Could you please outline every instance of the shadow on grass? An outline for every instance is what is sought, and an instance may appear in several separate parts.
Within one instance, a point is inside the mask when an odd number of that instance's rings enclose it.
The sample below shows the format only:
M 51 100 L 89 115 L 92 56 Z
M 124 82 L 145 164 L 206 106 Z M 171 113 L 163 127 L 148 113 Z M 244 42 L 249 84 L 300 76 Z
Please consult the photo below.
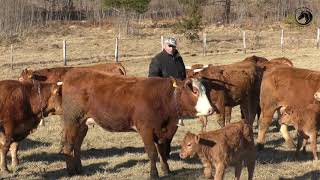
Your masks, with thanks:
M 45 142 L 32 140 L 27 138 L 25 139 L 20 142 L 19 143 L 19 150 L 28 150 L 38 148 L 36 147 L 46 146 L 48 147 L 52 145 L 52 143 Z
M 202 177 L 202 168 L 200 169 L 196 168 L 192 169 L 188 168 L 182 168 L 171 172 L 170 175 L 162 177 L 159 178 L 163 180 L 180 179 L 185 179 L 192 180 L 199 179 L 199 177 Z
M 124 168 L 130 168 L 138 164 L 139 163 L 147 163 L 150 161 L 148 160 L 128 160 L 127 162 L 121 163 L 116 165 L 115 167 L 106 169 L 105 171 L 112 173 L 117 173 L 121 172 L 121 169 Z
M 316 180 L 320 179 L 320 171 L 318 170 L 314 170 L 316 171 L 311 171 L 307 173 L 304 174 L 304 175 L 293 177 L 295 178 L 288 178 L 280 177 L 279 180 L 306 180 L 304 179 Z
M 309 151 L 305 152 L 307 153 L 300 152 L 299 157 L 296 158 L 295 155 L 295 150 L 286 151 L 280 150 L 273 148 L 265 148 L 265 149 L 257 153 L 257 162 L 261 163 L 262 164 L 266 164 L 268 163 L 275 164 L 283 162 L 288 162 L 297 161 L 295 162 L 304 161 L 309 161 L 313 159 L 312 153 Z
M 78 175 L 81 179 L 81 176 L 91 176 L 97 174 L 104 173 L 105 171 L 106 170 L 102 167 L 104 166 L 108 164 L 109 163 L 104 162 L 102 163 L 93 163 L 87 166 L 83 166 L 82 168 L 83 172 L 79 175 Z M 68 175 L 66 168 L 64 168 L 62 169 L 51 171 L 49 171 L 43 174 L 42 177 L 45 179 L 59 179 L 65 177 L 72 177 Z
M 113 147 L 111 148 L 101 149 L 97 149 L 93 148 L 85 150 L 81 150 L 81 159 L 83 160 L 95 158 L 103 158 L 115 156 L 122 156 L 127 153 L 138 153 L 143 154 L 145 153 L 144 148 L 145 147 L 133 147 L 117 148 Z M 32 161 L 30 162 L 42 161 L 50 163 L 58 161 L 64 161 L 64 156 L 63 154 L 55 153 L 39 152 L 41 153 L 36 153 L 23 157 L 22 156 L 22 161 L 28 162 Z M 176 153 L 170 154 L 173 155 L 173 160 L 180 160 L 180 158 L 178 152 Z M 178 146 L 175 146 L 171 147 L 172 152 L 176 151 L 180 148 Z

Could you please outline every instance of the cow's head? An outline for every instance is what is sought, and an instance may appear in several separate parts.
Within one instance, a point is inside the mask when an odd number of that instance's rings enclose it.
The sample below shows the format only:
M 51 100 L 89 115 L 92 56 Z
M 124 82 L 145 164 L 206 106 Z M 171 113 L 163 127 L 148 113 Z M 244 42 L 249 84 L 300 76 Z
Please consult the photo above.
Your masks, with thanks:
M 314 95 L 314 99 L 319 102 L 320 102 L 320 89 L 318 89 L 316 93 Z
M 292 106 L 289 106 L 285 107 L 281 107 L 280 110 L 281 117 L 280 120 L 280 124 L 291 125 L 293 125 L 293 119 L 292 115 L 293 116 L 295 111 L 293 107 Z
M 180 106 L 180 112 L 182 116 L 192 116 L 190 117 L 205 115 L 209 115 L 213 113 L 213 109 L 208 99 L 206 94 L 206 90 L 204 86 L 198 79 L 195 79 L 191 78 L 193 79 L 188 79 L 184 81 L 182 85 L 177 86 L 174 88 L 180 89 L 177 91 L 180 91 L 180 96 L 179 94 L 178 99 Z
M 58 82 L 56 83 L 45 83 L 50 85 L 49 91 L 49 95 L 47 98 L 47 105 L 44 111 L 45 111 L 45 114 L 62 114 L 62 105 L 61 107 L 62 101 L 62 82 Z
M 47 79 L 47 77 L 39 74 L 35 72 L 32 70 L 26 68 L 26 69 L 23 70 L 20 75 L 18 79 L 19 79 L 19 81 L 35 80 L 42 81 L 46 81 Z
M 179 156 L 181 157 L 179 158 L 186 159 L 188 157 L 193 157 L 199 150 L 199 136 L 196 135 L 192 133 L 188 132 L 187 132 L 184 137 L 182 142 L 180 144 L 181 148 Z
M 33 71 L 26 68 L 27 69 L 23 69 L 18 79 L 19 81 L 23 81 L 30 80 L 32 77 Z

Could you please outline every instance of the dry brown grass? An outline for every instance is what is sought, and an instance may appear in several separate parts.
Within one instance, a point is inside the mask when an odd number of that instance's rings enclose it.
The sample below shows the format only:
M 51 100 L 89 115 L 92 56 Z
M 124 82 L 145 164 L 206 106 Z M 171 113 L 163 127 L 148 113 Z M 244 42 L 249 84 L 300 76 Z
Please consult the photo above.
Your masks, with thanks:
M 40 33 L 35 37 L 26 38 L 19 42 L 14 44 L 15 48 L 14 60 L 15 64 L 14 69 L 10 70 L 10 48 L 6 45 L 0 45 L 0 75 L 1 79 L 16 78 L 23 68 L 37 68 L 62 66 L 62 40 L 67 39 L 69 49 L 68 53 L 69 65 L 79 65 L 109 61 L 113 59 L 114 49 L 114 31 L 108 27 L 88 28 L 73 25 L 67 28 L 61 28 L 52 33 Z M 262 48 L 251 47 L 253 36 L 249 36 L 248 45 L 249 49 L 245 55 L 241 50 L 242 42 L 241 37 L 242 33 L 239 28 L 224 28 L 220 27 L 208 29 L 208 55 L 203 58 L 200 42 L 191 44 L 178 35 L 180 50 L 187 65 L 198 63 L 228 64 L 242 59 L 253 54 L 270 58 L 285 56 L 291 59 L 297 67 L 307 68 L 316 70 L 320 68 L 320 51 L 314 48 L 314 42 L 310 40 L 302 41 L 298 48 L 296 36 L 288 37 L 285 52 L 279 51 L 278 44 L 279 29 L 267 28 L 260 33 L 262 38 Z M 147 156 L 144 152 L 142 141 L 137 133 L 112 133 L 105 131 L 99 127 L 91 127 L 82 146 L 82 160 L 84 173 L 80 176 L 75 176 L 70 179 L 147 179 L 149 174 L 149 164 Z M 3 178 L 22 179 L 69 179 L 65 169 L 64 157 L 58 154 L 60 131 L 60 119 L 57 115 L 46 119 L 46 127 L 41 127 L 22 142 L 20 153 L 21 165 L 9 175 Z M 312 157 L 308 148 L 308 154 L 303 156 L 298 161 L 293 158 L 294 149 L 287 149 L 281 146 L 283 140 L 278 132 L 270 128 L 267 138 L 266 149 L 258 154 L 257 164 L 255 174 L 255 179 L 274 179 L 287 178 L 305 179 L 320 178 L 320 161 L 311 161 Z M 128 70 L 128 75 L 146 76 L 150 58 L 160 50 L 160 35 L 171 32 L 167 29 L 145 29 L 141 37 L 122 37 L 120 57 L 122 62 Z M 193 119 L 186 121 L 186 126 L 179 128 L 173 140 L 172 147 L 172 159 L 168 162 L 173 173 L 170 177 L 163 177 L 163 179 L 203 179 L 202 172 L 202 166 L 197 158 L 185 160 L 181 160 L 178 155 L 179 151 L 178 143 L 187 131 L 198 132 L 201 125 Z M 300 34 L 304 38 L 311 39 L 314 35 L 307 29 L 292 29 L 291 34 Z M 231 121 L 238 121 L 240 117 L 239 109 L 235 108 Z M 219 128 L 213 118 L 209 123 L 209 131 Z M 226 179 L 233 178 L 234 168 L 227 168 Z M 245 168 L 241 179 L 246 179 L 248 175 Z M 251 30 L 248 35 L 256 33 Z

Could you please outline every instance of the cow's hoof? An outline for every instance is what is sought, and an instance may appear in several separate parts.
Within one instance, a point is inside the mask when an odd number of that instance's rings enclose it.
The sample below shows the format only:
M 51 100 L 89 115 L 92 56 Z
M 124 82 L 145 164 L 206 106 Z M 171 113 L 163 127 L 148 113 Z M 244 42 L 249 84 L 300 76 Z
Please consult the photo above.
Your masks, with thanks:
M 296 148 L 295 144 L 291 141 L 287 142 L 283 145 L 287 148 L 290 149 Z
M 12 168 L 15 169 L 18 167 L 19 163 L 19 161 L 13 161 L 12 164 Z
M 151 180 L 155 180 L 159 179 L 159 177 L 158 172 L 153 172 L 155 173 L 150 173 L 150 178 Z
M 8 169 L 2 169 L 1 172 L 2 175 L 8 175 L 9 173 Z
M 163 171 L 164 176 L 167 176 L 172 172 L 168 169 L 164 170 Z
M 257 150 L 258 151 L 262 151 L 264 148 L 264 144 L 259 143 L 258 142 L 256 146 Z

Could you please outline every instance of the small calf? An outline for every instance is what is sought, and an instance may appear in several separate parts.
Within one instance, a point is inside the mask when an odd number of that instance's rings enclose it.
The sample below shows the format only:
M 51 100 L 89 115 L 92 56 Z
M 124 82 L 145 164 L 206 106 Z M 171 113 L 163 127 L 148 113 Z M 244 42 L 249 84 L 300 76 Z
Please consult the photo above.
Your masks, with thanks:
M 317 133 L 320 127 L 320 109 L 319 104 L 310 104 L 306 107 L 296 106 L 288 106 L 280 110 L 283 111 L 282 115 L 280 119 L 280 123 L 283 124 L 287 125 L 292 126 L 297 130 L 297 137 L 298 141 L 296 149 L 296 156 L 299 156 L 298 155 L 303 143 L 303 150 L 305 151 L 306 142 L 309 138 L 310 140 L 311 150 L 313 154 L 314 160 L 318 160 L 317 151 Z
M 252 180 L 255 166 L 256 152 L 254 144 L 252 128 L 247 124 L 241 121 L 236 123 L 231 123 L 222 128 L 218 130 L 201 133 L 198 135 L 188 132 L 185 136 L 181 144 L 181 148 L 180 157 L 183 159 L 194 156 L 196 153 L 200 158 L 204 167 L 204 176 L 208 178 L 212 178 L 212 170 L 214 165 L 216 169 L 214 179 L 219 180 L 223 179 L 225 169 L 230 165 L 235 167 L 235 175 L 236 179 L 240 179 L 241 171 L 243 165 L 247 166 L 248 170 L 248 179 Z

